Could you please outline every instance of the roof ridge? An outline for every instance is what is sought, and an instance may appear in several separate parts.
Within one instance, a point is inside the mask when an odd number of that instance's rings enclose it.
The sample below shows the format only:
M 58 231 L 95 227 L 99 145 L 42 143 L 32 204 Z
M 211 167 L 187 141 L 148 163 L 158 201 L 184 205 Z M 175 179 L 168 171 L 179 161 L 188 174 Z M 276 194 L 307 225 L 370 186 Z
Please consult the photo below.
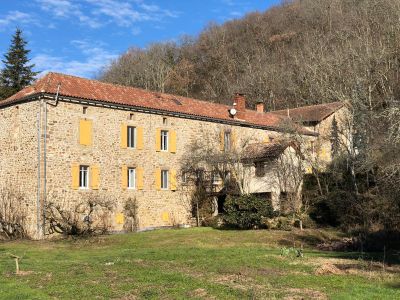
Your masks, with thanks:
M 72 97 L 97 101 L 101 101 L 123 105 L 142 107 L 149 109 L 153 109 L 186 115 L 190 115 L 225 121 L 245 123 L 253 125 L 277 129 L 281 127 L 282 122 L 288 118 L 269 112 L 258 113 L 255 110 L 245 109 L 239 119 L 233 119 L 228 111 L 231 106 L 224 104 L 165 93 L 154 92 L 140 88 L 111 83 L 104 82 L 94 79 L 89 79 L 77 76 L 54 72 L 49 72 L 34 83 L 15 94 L 0 104 L 11 103 L 11 101 L 16 101 L 34 93 L 42 93 L 54 95 L 58 92 L 55 83 L 59 82 L 64 85 L 59 94 L 66 97 Z M 295 128 L 304 134 L 314 134 L 306 128 Z M 182 103 L 177 106 L 175 99 Z
M 300 109 L 305 108 L 309 108 L 314 107 L 312 108 L 319 107 L 334 104 L 339 104 L 344 105 L 344 102 L 342 101 L 333 101 L 335 102 L 322 103 L 318 104 L 310 105 L 301 106 L 292 108 L 288 108 L 277 110 L 271 111 L 271 113 L 278 112 L 283 112 L 288 110 Z
M 106 82 L 96 79 L 90 79 L 74 75 L 66 74 L 58 72 L 48 72 L 43 78 L 51 74 L 59 75 L 60 76 L 74 78 L 87 81 L 94 82 L 105 85 L 109 86 L 120 87 L 125 89 L 129 89 L 143 91 L 148 93 L 159 94 L 162 96 L 168 96 L 173 98 L 177 98 L 177 97 L 194 101 L 198 101 L 198 102 L 210 104 L 217 105 L 225 107 L 229 107 L 229 105 L 220 103 L 212 102 L 213 101 L 199 99 L 177 95 L 172 94 L 168 93 L 149 90 L 143 88 L 124 85 L 118 83 L 114 83 Z

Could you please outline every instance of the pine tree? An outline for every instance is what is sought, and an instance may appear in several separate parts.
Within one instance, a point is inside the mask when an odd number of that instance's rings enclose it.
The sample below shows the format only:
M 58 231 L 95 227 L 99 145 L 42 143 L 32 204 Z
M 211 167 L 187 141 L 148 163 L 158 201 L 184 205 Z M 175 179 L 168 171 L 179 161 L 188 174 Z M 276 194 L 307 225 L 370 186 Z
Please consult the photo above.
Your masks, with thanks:
M 332 121 L 332 124 L 330 137 L 331 143 L 332 156 L 335 158 L 338 155 L 340 147 L 339 135 L 338 124 L 336 120 L 335 115 Z
M 38 73 L 33 71 L 34 64 L 28 64 L 30 60 L 28 57 L 30 50 L 26 49 L 27 42 L 23 38 L 21 29 L 17 28 L 11 42 L 11 45 L 4 57 L 2 61 L 4 64 L 4 68 L 1 72 L 0 85 L 0 99 L 4 99 L 21 90 L 32 82 L 37 74 Z

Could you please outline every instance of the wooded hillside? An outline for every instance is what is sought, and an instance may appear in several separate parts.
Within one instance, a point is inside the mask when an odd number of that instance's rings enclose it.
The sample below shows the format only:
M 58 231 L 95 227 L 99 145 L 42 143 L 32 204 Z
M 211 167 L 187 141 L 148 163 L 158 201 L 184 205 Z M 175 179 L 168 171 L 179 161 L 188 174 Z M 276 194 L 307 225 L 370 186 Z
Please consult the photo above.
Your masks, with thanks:
M 336 101 L 346 101 L 351 113 L 351 119 L 346 126 L 352 134 L 344 152 L 334 158 L 327 176 L 322 177 L 317 168 L 312 172 L 318 180 L 320 188 L 312 197 L 317 215 L 326 220 L 332 219 L 332 224 L 341 226 L 347 230 L 366 233 L 400 231 L 400 90 L 399 86 L 400 64 L 400 0 L 299 0 L 287 2 L 262 13 L 252 13 L 243 18 L 220 25 L 210 24 L 198 37 L 183 37 L 180 43 L 159 43 L 151 45 L 146 49 L 131 48 L 102 72 L 100 79 L 105 81 L 220 102 L 230 103 L 234 91 L 246 93 L 251 105 L 262 99 L 269 110 Z M 386 238 L 390 241 L 396 235 L 388 234 Z
M 227 102 L 235 92 L 239 91 L 247 94 L 251 101 L 263 100 L 271 110 L 302 105 L 350 99 L 356 96 L 367 100 L 365 104 L 370 107 L 382 105 L 386 97 L 397 97 L 399 93 L 398 83 L 400 36 L 400 2 L 396 0 L 302 0 L 284 4 L 261 13 L 252 13 L 243 18 L 219 25 L 211 24 L 195 37 L 183 37 L 179 43 L 156 43 L 145 49 L 131 48 L 101 73 L 100 79 L 105 81 L 187 96 L 219 102 Z

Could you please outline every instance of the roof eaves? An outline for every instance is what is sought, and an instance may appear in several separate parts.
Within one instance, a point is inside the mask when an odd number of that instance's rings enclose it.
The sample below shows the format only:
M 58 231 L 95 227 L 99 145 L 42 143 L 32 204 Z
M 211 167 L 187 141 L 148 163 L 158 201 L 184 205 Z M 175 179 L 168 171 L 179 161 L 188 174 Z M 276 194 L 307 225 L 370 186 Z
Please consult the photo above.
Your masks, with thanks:
M 145 111 L 149 111 L 154 113 L 172 115 L 194 119 L 198 119 L 227 124 L 264 129 L 280 132 L 284 132 L 285 130 L 281 128 L 269 125 L 265 125 L 257 124 L 249 122 L 234 120 L 223 119 L 219 118 L 214 118 L 197 114 L 184 113 L 170 110 L 162 109 L 157 109 L 149 107 L 143 106 L 132 105 L 124 104 L 119 103 L 108 100 L 102 100 L 80 97 L 76 97 L 62 94 L 58 94 L 58 101 L 73 102 L 82 102 L 96 106 L 100 105 L 105 107 L 114 108 L 123 108 L 129 110 Z M 54 99 L 55 95 L 54 93 L 43 93 L 44 96 L 51 99 Z M 306 135 L 314 135 L 315 133 L 311 132 Z
M 12 106 L 18 104 L 35 100 L 40 98 L 40 97 L 45 94 L 42 92 L 37 92 L 20 98 L 14 99 L 7 101 L 7 99 L 2 101 L 0 101 L 0 108 Z

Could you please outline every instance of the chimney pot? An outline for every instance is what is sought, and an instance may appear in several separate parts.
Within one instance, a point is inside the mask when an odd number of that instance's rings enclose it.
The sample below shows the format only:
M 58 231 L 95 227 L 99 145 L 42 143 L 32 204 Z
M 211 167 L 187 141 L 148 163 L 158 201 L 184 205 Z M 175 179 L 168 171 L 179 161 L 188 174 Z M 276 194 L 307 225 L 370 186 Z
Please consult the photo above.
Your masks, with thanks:
M 236 109 L 239 111 L 245 111 L 246 107 L 246 99 L 244 94 L 242 93 L 235 93 L 234 100 L 234 105 L 236 102 Z
M 260 113 L 263 113 L 264 111 L 264 103 L 262 101 L 258 101 L 260 102 L 257 102 L 256 107 L 256 111 Z

